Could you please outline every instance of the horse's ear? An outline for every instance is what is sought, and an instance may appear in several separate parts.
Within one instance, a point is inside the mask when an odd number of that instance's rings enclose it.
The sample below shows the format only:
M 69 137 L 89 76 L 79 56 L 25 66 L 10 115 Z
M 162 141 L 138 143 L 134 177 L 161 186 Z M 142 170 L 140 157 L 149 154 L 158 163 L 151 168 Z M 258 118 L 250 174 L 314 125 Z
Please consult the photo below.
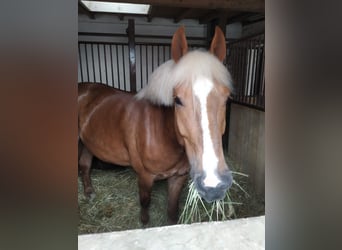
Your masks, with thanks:
M 221 29 L 217 26 L 215 28 L 215 33 L 211 43 L 210 50 L 210 52 L 214 54 L 222 63 L 226 56 L 226 44 L 225 37 Z
M 188 47 L 184 29 L 184 26 L 180 26 L 182 27 L 178 28 L 174 35 L 173 35 L 171 47 L 171 51 L 172 59 L 177 63 L 180 58 L 188 51 Z

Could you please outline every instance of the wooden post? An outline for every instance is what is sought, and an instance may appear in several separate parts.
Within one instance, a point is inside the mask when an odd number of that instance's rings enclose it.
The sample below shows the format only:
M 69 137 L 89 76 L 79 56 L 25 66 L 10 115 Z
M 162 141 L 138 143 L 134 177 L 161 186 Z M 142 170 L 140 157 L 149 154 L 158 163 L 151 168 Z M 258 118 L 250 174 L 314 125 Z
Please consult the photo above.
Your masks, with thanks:
M 210 45 L 210 44 L 215 32 L 215 27 L 218 26 L 220 27 L 224 35 L 225 36 L 226 36 L 226 32 L 227 18 L 226 14 L 223 12 L 222 11 L 219 15 L 219 17 L 212 20 L 207 23 L 207 46 L 209 49 Z
M 135 42 L 135 26 L 134 19 L 129 19 L 128 22 L 128 27 L 126 31 L 128 36 L 129 57 L 130 76 L 130 80 L 131 92 L 135 93 L 137 92 L 136 85 L 136 61 Z

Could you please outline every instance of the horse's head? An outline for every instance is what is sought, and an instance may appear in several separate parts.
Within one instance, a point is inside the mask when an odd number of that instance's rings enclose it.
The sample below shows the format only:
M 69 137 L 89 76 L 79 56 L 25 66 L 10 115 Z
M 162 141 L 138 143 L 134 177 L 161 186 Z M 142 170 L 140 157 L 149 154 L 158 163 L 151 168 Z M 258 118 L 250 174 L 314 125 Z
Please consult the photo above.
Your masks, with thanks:
M 171 77 L 176 81 L 173 90 L 173 97 L 176 128 L 179 142 L 184 145 L 191 167 L 191 176 L 198 192 L 205 200 L 209 202 L 223 198 L 227 190 L 232 184 L 232 176 L 224 157 L 222 145 L 222 136 L 225 130 L 226 120 L 226 102 L 232 89 L 230 74 L 222 63 L 226 54 L 226 45 L 224 35 L 220 29 L 216 27 L 214 37 L 211 44 L 209 52 L 199 51 L 187 52 L 187 43 L 183 26 L 176 31 L 173 37 L 171 51 L 174 63 Z
M 180 27 L 173 36 L 171 48 L 172 59 L 158 67 L 149 78 L 149 83 L 135 97 L 139 99 L 145 98 L 157 105 L 174 106 L 176 132 L 179 143 L 184 146 L 191 166 L 191 176 L 199 193 L 206 201 L 221 200 L 232 183 L 232 176 L 224 158 L 222 146 L 222 135 L 225 129 L 226 111 L 226 102 L 232 89 L 231 76 L 222 62 L 226 54 L 225 38 L 221 30 L 217 27 L 210 48 L 210 52 L 196 51 L 189 52 L 183 26 Z

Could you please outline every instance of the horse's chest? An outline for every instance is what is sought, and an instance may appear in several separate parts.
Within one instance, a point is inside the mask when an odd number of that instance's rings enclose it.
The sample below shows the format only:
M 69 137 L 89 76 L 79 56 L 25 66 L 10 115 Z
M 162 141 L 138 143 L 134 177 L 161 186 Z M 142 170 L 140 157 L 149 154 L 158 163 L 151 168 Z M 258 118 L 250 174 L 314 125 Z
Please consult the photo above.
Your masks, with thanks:
M 162 145 L 159 149 L 154 150 L 146 154 L 143 160 L 144 166 L 148 171 L 156 175 L 158 179 L 162 179 L 167 178 L 173 175 L 180 174 L 185 174 L 188 170 L 187 159 L 183 148 L 180 147 L 172 150 L 165 150 Z

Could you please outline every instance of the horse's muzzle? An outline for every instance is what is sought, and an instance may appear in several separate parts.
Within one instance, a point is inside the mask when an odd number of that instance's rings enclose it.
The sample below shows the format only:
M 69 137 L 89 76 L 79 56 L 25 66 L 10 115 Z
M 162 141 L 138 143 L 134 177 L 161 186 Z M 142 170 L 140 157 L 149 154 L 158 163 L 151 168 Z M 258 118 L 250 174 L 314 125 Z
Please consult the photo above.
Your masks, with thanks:
M 225 173 L 219 176 L 220 182 L 218 183 L 216 187 L 208 187 L 204 185 L 205 174 L 199 175 L 195 175 L 193 179 L 196 188 L 199 194 L 204 200 L 208 202 L 212 202 L 217 200 L 221 200 L 224 198 L 227 191 L 231 186 L 233 181 L 232 175 L 230 171 L 226 171 Z

